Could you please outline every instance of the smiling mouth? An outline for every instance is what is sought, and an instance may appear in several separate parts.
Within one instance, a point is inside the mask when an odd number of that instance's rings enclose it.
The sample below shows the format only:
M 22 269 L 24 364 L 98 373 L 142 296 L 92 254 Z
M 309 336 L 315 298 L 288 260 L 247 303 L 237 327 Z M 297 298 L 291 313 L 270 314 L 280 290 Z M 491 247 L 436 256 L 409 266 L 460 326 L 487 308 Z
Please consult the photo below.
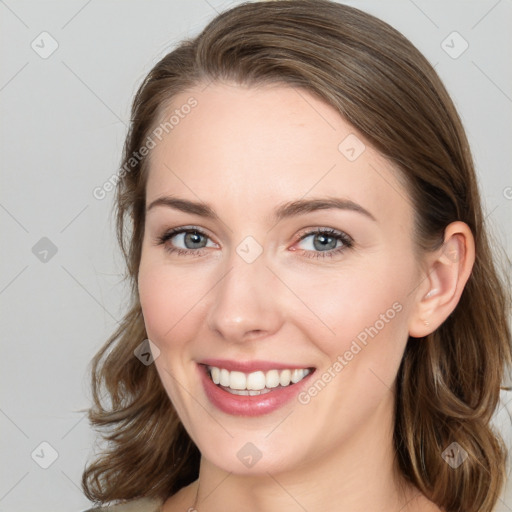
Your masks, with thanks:
M 298 383 L 315 370 L 314 368 L 291 369 L 260 371 L 248 373 L 237 371 L 230 371 L 226 369 L 213 366 L 205 365 L 206 372 L 210 379 L 219 387 L 225 391 L 234 395 L 253 396 L 265 394 L 275 390 L 292 386 Z

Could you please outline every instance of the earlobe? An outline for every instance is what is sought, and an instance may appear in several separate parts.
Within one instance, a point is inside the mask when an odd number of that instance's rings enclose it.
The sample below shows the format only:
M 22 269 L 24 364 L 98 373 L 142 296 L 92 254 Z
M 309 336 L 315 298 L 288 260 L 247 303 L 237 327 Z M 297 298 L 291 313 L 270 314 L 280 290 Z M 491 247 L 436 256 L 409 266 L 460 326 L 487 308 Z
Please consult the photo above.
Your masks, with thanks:
M 428 263 L 422 285 L 418 287 L 418 292 L 414 312 L 411 316 L 409 326 L 409 335 L 413 337 L 422 337 L 426 336 L 438 328 L 455 309 L 459 301 L 472 269 L 475 257 L 474 238 L 468 225 L 459 221 L 450 224 L 445 231 L 443 247 L 427 256 Z

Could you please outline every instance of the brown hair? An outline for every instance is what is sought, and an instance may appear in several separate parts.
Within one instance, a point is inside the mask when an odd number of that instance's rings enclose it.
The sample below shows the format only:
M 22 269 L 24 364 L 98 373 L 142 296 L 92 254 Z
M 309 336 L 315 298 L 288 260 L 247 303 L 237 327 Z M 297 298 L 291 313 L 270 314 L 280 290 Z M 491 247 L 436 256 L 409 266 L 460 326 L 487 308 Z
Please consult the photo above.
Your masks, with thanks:
M 484 224 L 474 168 L 465 132 L 451 99 L 433 68 L 409 41 L 389 25 L 357 9 L 325 0 L 283 0 L 242 4 L 217 16 L 198 37 L 185 41 L 155 65 L 141 85 L 133 101 L 131 122 L 124 149 L 123 167 L 145 143 L 176 94 L 196 85 L 218 80 L 250 85 L 279 83 L 304 89 L 332 106 L 401 171 L 415 209 L 417 246 L 421 251 L 440 247 L 446 226 L 457 219 L 468 224 L 476 240 L 476 262 L 456 310 L 435 332 L 423 339 L 408 341 L 397 378 L 394 440 L 399 468 L 405 477 L 438 506 L 448 511 L 491 511 L 503 485 L 506 452 L 502 440 L 490 427 L 490 419 L 497 406 L 504 372 L 511 361 L 511 344 L 507 316 L 509 299 L 494 264 Z M 117 236 L 125 258 L 132 287 L 132 304 L 122 323 L 92 360 L 92 387 L 94 403 L 89 412 L 90 423 L 105 430 L 106 449 L 84 470 L 82 482 L 86 497 L 100 503 L 145 496 L 164 500 L 198 477 L 199 451 L 186 433 L 160 381 L 154 365 L 144 366 L 134 355 L 134 349 L 147 337 L 137 291 L 137 282 L 145 220 L 145 187 L 149 164 L 148 158 L 142 158 L 126 172 L 120 173 L 117 194 Z M 440 455 L 454 441 L 468 453 L 468 458 L 455 470 Z M 111 403 L 103 405 L 99 392 L 104 388 Z

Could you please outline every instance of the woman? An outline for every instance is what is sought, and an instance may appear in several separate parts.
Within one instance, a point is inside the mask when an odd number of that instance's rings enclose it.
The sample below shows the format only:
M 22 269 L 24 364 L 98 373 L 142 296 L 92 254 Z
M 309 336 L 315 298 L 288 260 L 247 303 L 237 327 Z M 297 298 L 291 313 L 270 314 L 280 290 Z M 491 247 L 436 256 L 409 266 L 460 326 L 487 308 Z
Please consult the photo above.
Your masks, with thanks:
M 495 268 L 486 235 L 472 160 L 463 127 L 445 88 L 425 58 L 396 29 L 356 9 L 324 0 L 293 0 L 242 4 L 216 17 L 196 39 L 184 42 L 155 65 L 135 96 L 118 187 L 118 234 L 133 288 L 133 304 L 122 324 L 93 360 L 94 405 L 88 416 L 94 425 L 107 428 L 108 449 L 83 472 L 86 496 L 99 504 L 120 500 L 119 511 L 231 510 L 270 511 L 277 510 L 492 511 L 504 482 L 505 447 L 489 425 L 511 355 L 507 294 Z M 104 387 L 112 403 L 103 405 L 99 395 Z M 132 230 L 126 239 L 126 222 Z

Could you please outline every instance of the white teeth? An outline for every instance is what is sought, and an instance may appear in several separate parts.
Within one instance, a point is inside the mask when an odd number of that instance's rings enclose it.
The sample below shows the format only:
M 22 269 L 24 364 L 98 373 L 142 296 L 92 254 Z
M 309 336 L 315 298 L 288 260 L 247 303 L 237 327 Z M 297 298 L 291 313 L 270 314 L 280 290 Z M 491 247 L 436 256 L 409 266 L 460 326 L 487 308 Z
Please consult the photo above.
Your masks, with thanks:
M 230 388 L 229 391 L 239 395 L 248 395 L 252 396 L 265 393 L 278 386 L 285 387 L 292 383 L 294 384 L 299 382 L 310 373 L 310 369 L 291 369 L 280 370 L 274 369 L 266 372 L 258 371 L 247 374 L 237 371 L 230 371 L 216 367 L 207 366 L 213 382 L 226 388 Z
M 272 391 L 268 389 L 260 390 L 236 390 L 229 388 L 226 390 L 232 394 L 234 394 L 244 396 L 252 396 L 264 394 L 269 392 Z
M 221 371 L 216 367 L 212 367 L 211 370 L 211 375 L 212 379 L 215 384 L 219 384 L 220 382 L 220 375 Z
M 220 385 L 223 386 L 228 387 L 230 384 L 230 373 L 229 371 L 225 369 L 221 369 L 220 372 Z
M 242 390 L 247 389 L 247 378 L 245 374 L 241 372 L 235 371 L 231 372 L 230 373 L 230 380 L 229 387 L 232 389 L 238 390 Z
M 274 388 L 280 385 L 280 379 L 279 372 L 278 370 L 271 370 L 266 373 L 265 382 L 265 387 L 270 388 Z
M 261 390 L 265 388 L 266 380 L 265 374 L 261 370 L 256 372 L 250 373 L 247 377 L 247 381 L 246 388 L 249 390 Z
M 294 369 L 291 374 L 291 381 L 292 383 L 296 383 L 300 381 L 304 376 L 303 370 L 301 369 Z
M 280 374 L 280 385 L 283 386 L 287 386 L 290 384 L 291 380 L 291 371 L 289 370 L 282 370 Z

